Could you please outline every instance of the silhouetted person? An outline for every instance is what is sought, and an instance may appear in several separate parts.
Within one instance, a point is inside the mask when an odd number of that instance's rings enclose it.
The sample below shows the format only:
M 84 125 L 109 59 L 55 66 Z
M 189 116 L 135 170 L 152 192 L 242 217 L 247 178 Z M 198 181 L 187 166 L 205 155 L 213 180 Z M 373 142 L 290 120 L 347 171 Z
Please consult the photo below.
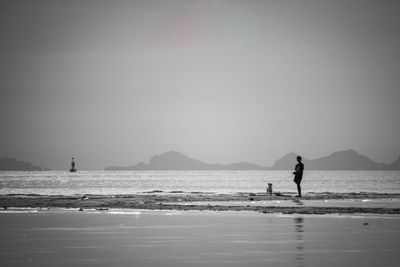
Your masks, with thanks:
M 295 175 L 294 180 L 297 186 L 298 193 L 297 197 L 301 197 L 301 188 L 300 184 L 302 179 L 304 167 L 304 164 L 300 161 L 303 159 L 299 156 L 297 156 L 297 160 L 298 162 L 295 167 L 295 172 L 292 173 Z
M 72 156 L 71 167 L 70 172 L 76 172 L 74 159 Z

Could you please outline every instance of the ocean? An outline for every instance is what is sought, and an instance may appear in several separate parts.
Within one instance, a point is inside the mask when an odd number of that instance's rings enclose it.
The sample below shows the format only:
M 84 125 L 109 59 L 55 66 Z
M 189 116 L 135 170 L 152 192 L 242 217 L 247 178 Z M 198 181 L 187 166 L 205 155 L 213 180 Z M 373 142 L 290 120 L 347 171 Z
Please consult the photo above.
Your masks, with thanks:
M 0 194 L 23 194 L 56 195 L 94 194 L 101 195 L 131 194 L 161 191 L 166 193 L 177 192 L 201 192 L 224 193 L 251 192 L 257 193 L 265 192 L 268 183 L 272 183 L 274 192 L 288 193 L 296 192 L 296 187 L 293 181 L 292 171 L 285 171 L 79 171 L 75 173 L 71 173 L 64 171 L 37 171 L 33 172 L 7 171 L 0 172 Z M 364 192 L 389 193 L 400 194 L 400 171 L 305 171 L 302 184 L 303 193 L 312 192 L 318 193 L 327 192 L 337 193 Z

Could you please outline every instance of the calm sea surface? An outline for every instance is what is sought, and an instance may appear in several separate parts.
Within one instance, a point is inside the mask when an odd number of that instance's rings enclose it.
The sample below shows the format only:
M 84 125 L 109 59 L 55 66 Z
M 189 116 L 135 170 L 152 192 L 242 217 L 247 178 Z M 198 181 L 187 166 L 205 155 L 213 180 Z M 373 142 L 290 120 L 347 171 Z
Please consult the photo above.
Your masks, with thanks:
M 96 212 L 61 211 L 26 213 L 12 213 L 8 211 L 0 213 L 0 246 L 2 266 L 79 267 L 139 266 L 164 267 L 263 267 L 267 266 L 280 267 L 301 267 L 312 266 L 335 267 L 341 266 L 362 267 L 400 266 L 400 218 L 392 216 L 361 216 L 323 215 L 313 216 L 266 214 L 252 212 L 140 211 L 126 211 L 120 212 L 116 211 Z
M 53 195 L 96 194 L 125 194 L 140 193 L 158 190 L 169 192 L 173 191 L 229 193 L 240 192 L 264 192 L 268 182 L 273 184 L 274 192 L 295 192 L 296 188 L 290 171 L 80 171 L 73 173 L 62 171 L 51 171 L 21 172 L 13 171 L 11 172 L 0 172 L 0 194 L 30 194 Z M 306 171 L 304 175 L 302 185 L 304 193 L 311 192 L 368 192 L 391 193 L 400 193 L 400 171 Z

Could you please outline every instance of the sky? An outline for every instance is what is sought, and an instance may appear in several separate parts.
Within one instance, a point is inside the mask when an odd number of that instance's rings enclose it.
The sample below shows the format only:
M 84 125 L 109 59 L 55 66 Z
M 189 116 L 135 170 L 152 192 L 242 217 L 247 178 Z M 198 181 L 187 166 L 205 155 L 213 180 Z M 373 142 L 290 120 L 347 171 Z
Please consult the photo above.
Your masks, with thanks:
M 1 121 L 0 155 L 28 161 L 48 169 L 68 169 L 71 157 L 76 157 L 77 169 L 102 169 L 110 165 L 129 166 L 141 161 L 148 162 L 151 156 L 172 150 L 209 163 L 229 163 L 247 161 L 271 167 L 275 160 L 292 151 L 310 159 L 342 150 L 353 149 L 379 162 L 393 162 L 400 154 L 400 48 L 400 1 L 355 0 L 351 1 L 321 0 L 266 1 L 250 0 L 146 0 L 140 1 L 118 0 L 109 1 L 101 0 L 2 0 L 0 11 L 0 117 Z

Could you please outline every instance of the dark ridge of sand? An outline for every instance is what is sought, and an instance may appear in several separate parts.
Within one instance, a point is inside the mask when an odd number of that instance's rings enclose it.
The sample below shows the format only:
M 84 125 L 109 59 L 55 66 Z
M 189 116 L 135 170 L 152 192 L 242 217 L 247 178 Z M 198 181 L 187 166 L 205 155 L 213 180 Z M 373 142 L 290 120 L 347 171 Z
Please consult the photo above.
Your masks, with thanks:
M 288 194 L 276 194 L 272 196 L 257 193 L 217 194 L 203 193 L 195 192 L 197 193 L 149 194 L 117 195 L 51 196 L 37 195 L 0 195 L 0 206 L 4 209 L 11 207 L 38 208 L 74 208 L 82 210 L 87 209 L 92 209 L 105 210 L 111 208 L 134 209 L 161 210 L 201 210 L 224 211 L 254 211 L 264 213 L 301 214 L 358 213 L 389 214 L 400 214 L 400 207 L 372 207 L 355 205 L 351 205 L 352 200 L 356 201 L 361 199 L 400 200 L 400 194 L 360 193 L 309 193 L 305 196 L 301 198 L 296 198 Z M 323 205 L 314 206 L 310 205 L 304 206 L 300 205 L 292 206 L 286 204 L 290 202 L 297 202 L 300 200 L 350 200 L 350 204 L 345 207 L 341 206 Z M 276 204 L 271 206 L 258 204 L 258 201 L 265 201 L 278 200 L 283 204 Z M 230 205 L 230 201 L 240 201 L 241 204 Z M 223 201 L 225 205 L 218 205 L 214 203 Z

